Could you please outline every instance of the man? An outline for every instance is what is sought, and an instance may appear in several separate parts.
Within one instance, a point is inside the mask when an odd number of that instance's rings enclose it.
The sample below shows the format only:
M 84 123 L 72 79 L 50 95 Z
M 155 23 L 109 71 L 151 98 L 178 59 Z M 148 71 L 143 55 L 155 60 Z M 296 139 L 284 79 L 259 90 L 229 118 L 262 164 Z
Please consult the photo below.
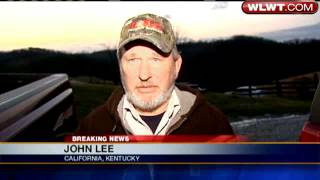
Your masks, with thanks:
M 172 27 L 169 21 L 162 17 L 151 14 L 142 14 L 126 21 L 122 29 L 117 54 L 123 88 L 116 89 L 109 98 L 107 102 L 89 114 L 81 124 L 78 133 L 85 134 L 117 134 L 140 135 L 166 135 L 170 134 L 199 135 L 210 135 L 233 134 L 233 131 L 224 114 L 215 107 L 206 101 L 199 91 L 180 85 L 175 85 L 182 63 L 182 58 L 178 52 L 176 45 L 176 41 Z

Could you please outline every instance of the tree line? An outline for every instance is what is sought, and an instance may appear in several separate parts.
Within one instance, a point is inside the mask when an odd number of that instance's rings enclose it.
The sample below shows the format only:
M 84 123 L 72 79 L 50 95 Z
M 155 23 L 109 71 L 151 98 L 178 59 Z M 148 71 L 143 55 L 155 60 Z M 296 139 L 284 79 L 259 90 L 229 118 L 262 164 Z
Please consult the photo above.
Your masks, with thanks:
M 180 82 L 198 83 L 201 87 L 216 91 L 224 91 L 232 89 L 242 85 L 250 84 L 269 83 L 275 80 L 301 74 L 320 70 L 320 62 L 317 57 L 317 52 L 320 48 L 320 40 L 296 40 L 284 42 L 278 42 L 258 37 L 248 36 L 235 36 L 228 39 L 220 39 L 216 40 L 195 42 L 191 41 L 178 44 L 178 48 L 183 59 L 183 65 L 178 80 Z M 117 58 L 115 49 L 108 49 L 91 53 L 69 53 L 37 48 L 28 48 L 4 52 L 0 52 L 0 73 L 67 73 L 70 77 L 85 76 L 92 76 L 103 79 L 112 81 L 116 84 L 120 84 L 120 78 Z

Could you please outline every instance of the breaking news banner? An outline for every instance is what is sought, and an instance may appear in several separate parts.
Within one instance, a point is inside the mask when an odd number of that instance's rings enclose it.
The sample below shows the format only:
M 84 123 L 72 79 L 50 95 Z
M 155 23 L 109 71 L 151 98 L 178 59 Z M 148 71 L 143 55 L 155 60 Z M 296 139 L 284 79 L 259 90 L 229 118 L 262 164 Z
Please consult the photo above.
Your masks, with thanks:
M 143 164 L 150 163 L 155 164 L 159 163 L 164 164 L 175 164 L 180 163 L 189 164 L 231 164 L 244 163 L 257 164 L 261 163 L 280 164 L 286 163 L 291 164 L 320 164 L 320 144 L 312 143 L 254 143 L 240 142 L 241 138 L 237 137 L 219 136 L 215 137 L 205 136 L 167 136 L 113 136 L 107 135 L 105 136 L 72 136 L 66 137 L 66 142 L 58 143 L 0 143 L 0 164 L 34 164 L 32 163 L 51 164 L 93 163 L 132 164 Z
M 252 1 L 254 0 L 251 0 L 243 2 L 242 7 L 243 12 L 247 13 L 248 14 L 315 14 L 318 10 L 318 3 L 315 1 L 282 1 L 260 0 Z
M 200 135 L 196 136 L 184 135 L 165 135 L 149 136 L 119 135 L 102 135 L 96 136 L 92 135 L 90 136 L 65 136 L 65 142 L 119 142 L 243 142 L 247 141 L 247 138 L 243 136 L 233 135 L 224 135 L 210 136 Z

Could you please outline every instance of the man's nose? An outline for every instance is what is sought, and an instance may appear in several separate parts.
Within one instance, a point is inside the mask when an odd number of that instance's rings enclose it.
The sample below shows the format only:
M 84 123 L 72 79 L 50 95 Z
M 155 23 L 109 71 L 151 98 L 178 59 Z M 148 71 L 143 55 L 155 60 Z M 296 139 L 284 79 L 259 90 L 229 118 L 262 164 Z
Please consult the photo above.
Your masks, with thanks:
M 141 61 L 141 62 L 139 70 L 139 79 L 142 81 L 147 81 L 152 77 L 150 68 L 149 63 L 145 60 Z

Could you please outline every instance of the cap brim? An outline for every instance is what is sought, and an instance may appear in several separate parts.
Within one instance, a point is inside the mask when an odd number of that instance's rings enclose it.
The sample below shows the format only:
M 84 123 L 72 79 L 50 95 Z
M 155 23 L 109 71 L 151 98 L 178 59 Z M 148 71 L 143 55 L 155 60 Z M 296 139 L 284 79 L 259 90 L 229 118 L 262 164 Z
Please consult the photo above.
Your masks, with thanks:
M 154 38 L 151 36 L 137 36 L 135 37 L 129 38 L 124 41 L 120 44 L 119 45 L 117 51 L 117 57 L 120 59 L 122 55 L 121 53 L 121 49 L 125 47 L 124 46 L 131 42 L 138 40 L 142 40 L 148 42 L 152 44 L 156 47 L 162 52 L 166 54 L 171 52 L 172 48 L 171 50 L 164 42 L 163 44 L 161 40 L 159 43 L 159 40 Z

